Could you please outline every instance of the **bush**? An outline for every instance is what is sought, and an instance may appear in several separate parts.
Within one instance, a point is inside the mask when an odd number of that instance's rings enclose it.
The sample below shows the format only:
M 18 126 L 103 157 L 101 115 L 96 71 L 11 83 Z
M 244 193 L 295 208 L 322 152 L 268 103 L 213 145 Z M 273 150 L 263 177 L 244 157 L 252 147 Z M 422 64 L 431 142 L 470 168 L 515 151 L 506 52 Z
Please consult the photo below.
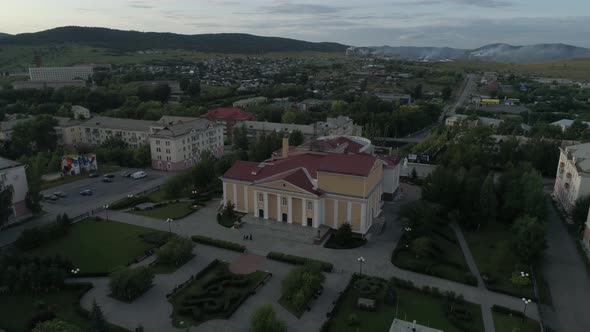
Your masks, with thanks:
M 17 248 L 25 251 L 41 247 L 46 243 L 66 235 L 69 229 L 71 222 L 67 214 L 59 214 L 54 222 L 45 225 L 24 230 L 14 243 Z
M 139 195 L 141 196 L 136 196 L 128 197 L 110 204 L 110 208 L 116 210 L 118 210 L 133 207 L 139 204 L 151 202 L 153 201 L 147 196 L 145 195 Z
M 151 232 L 147 233 L 141 234 L 139 236 L 142 240 L 144 242 L 157 247 L 160 247 L 166 243 L 167 243 L 170 237 L 168 233 L 162 232 Z
M 331 272 L 333 269 L 333 264 L 326 262 L 321 261 L 307 258 L 299 256 L 290 255 L 277 252 L 270 252 L 267 256 L 267 258 L 274 260 L 292 264 L 297 265 L 304 265 L 310 263 L 314 263 L 319 264 L 322 271 L 327 272 Z
M 492 310 L 497 312 L 500 313 L 509 315 L 514 316 L 519 318 L 523 318 L 524 316 L 523 312 L 521 311 L 517 311 L 512 309 L 497 305 L 493 305 L 492 308 Z
M 109 284 L 110 289 L 114 297 L 128 301 L 131 301 L 138 297 L 148 290 L 153 284 L 154 273 L 149 268 L 145 267 L 140 267 L 132 269 L 127 268 L 118 270 L 111 274 L 111 278 Z
M 242 245 L 232 242 L 220 240 L 204 236 L 195 235 L 190 238 L 195 242 L 221 248 L 239 252 L 246 252 L 246 247 Z
M 282 297 L 290 303 L 297 311 L 302 312 L 318 290 L 322 287 L 325 277 L 322 273 L 321 266 L 316 263 L 309 263 L 291 270 L 282 282 Z
M 358 326 L 359 324 L 359 320 L 356 314 L 352 313 L 348 316 L 347 321 L 348 326 Z
M 167 243 L 155 252 L 158 258 L 158 262 L 165 265 L 171 265 L 178 266 L 182 264 L 188 260 L 192 255 L 192 250 L 195 244 L 189 239 L 184 237 L 176 236 Z
M 351 225 L 347 223 L 341 225 L 338 229 L 335 234 L 335 241 L 338 245 L 343 246 L 345 246 L 352 242 L 353 238 L 353 235 Z

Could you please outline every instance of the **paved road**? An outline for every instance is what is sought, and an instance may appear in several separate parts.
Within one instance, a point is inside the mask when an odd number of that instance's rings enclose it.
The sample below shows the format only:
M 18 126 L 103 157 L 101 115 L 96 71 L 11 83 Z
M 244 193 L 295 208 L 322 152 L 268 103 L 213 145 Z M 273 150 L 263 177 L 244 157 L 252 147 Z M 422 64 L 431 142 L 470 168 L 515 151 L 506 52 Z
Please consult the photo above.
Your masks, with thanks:
M 590 331 L 590 317 L 588 313 L 590 292 L 590 280 L 581 257 L 578 253 L 574 243 L 553 207 L 550 203 L 547 233 L 547 241 L 548 247 L 546 251 L 543 267 L 544 276 L 550 288 L 553 305 L 553 309 L 543 306 L 547 324 L 560 332 Z

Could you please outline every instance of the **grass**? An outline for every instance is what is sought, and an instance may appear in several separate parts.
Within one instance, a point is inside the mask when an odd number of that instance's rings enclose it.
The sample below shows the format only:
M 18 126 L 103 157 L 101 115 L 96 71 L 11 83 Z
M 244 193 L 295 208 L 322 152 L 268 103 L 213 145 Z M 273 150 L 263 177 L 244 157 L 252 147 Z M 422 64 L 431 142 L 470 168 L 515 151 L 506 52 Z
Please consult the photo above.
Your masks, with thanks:
M 164 220 L 171 218 L 175 220 L 183 218 L 198 210 L 192 208 L 192 202 L 179 202 L 177 203 L 171 203 L 164 206 L 148 210 L 132 210 L 128 213 Z
M 3 294 L 0 298 L 0 312 L 5 314 L 0 315 L 0 327 L 10 332 L 29 332 L 28 323 L 35 312 L 35 302 L 42 301 L 53 309 L 58 319 L 62 320 L 86 330 L 89 328 L 89 320 L 77 310 L 78 300 L 87 290 L 82 288 L 75 289 L 65 289 L 59 292 L 53 293 L 36 295 L 24 294 Z M 118 327 L 112 326 L 109 331 L 114 332 L 127 331 Z
M 84 179 L 89 178 L 87 173 L 71 176 L 65 176 L 57 180 L 51 181 L 45 181 L 41 183 L 41 189 L 43 190 L 51 188 Z M 121 168 L 118 166 L 99 166 L 98 171 L 100 175 L 118 171 Z
M 229 264 L 216 261 L 205 270 L 202 275 L 198 276 L 183 289 L 168 300 L 173 306 L 172 318 L 174 326 L 178 327 L 185 326 L 196 326 L 206 321 L 214 319 L 227 319 L 251 293 L 260 282 L 266 278 L 267 273 L 258 271 L 244 276 L 246 282 L 244 286 L 240 287 L 229 284 L 223 285 L 221 281 L 211 284 L 221 286 L 221 294 L 216 296 L 207 296 L 204 286 L 213 279 L 223 276 L 235 277 L 238 276 L 229 272 Z M 220 310 L 214 312 L 210 312 L 204 309 L 202 305 L 183 305 L 184 302 L 191 299 L 191 296 L 197 296 L 204 295 L 203 299 L 219 300 L 225 303 Z M 192 311 L 195 307 L 200 314 L 196 317 L 193 316 Z M 183 307 L 189 309 L 191 313 L 181 313 Z M 227 302 L 234 295 L 234 301 Z M 184 324 L 180 324 L 181 320 Z
M 193 254 L 191 254 L 190 258 L 182 262 L 178 265 L 170 265 L 162 264 L 157 261 L 154 265 L 150 265 L 150 268 L 154 274 L 170 274 L 174 272 L 185 264 L 191 260 L 196 256 Z
M 494 323 L 495 328 L 496 332 L 513 332 L 517 327 L 519 332 L 541 332 L 540 326 L 538 322 L 534 320 L 527 318 L 523 322 L 521 318 L 510 315 L 505 313 L 501 313 L 496 311 L 492 311 Z
M 162 232 L 150 230 L 142 227 L 115 222 L 98 221 L 92 217 L 71 225 L 68 235 L 39 248 L 33 250 L 27 253 L 39 256 L 48 256 L 59 255 L 69 258 L 75 267 L 79 268 L 82 273 L 108 273 L 119 267 L 127 265 L 137 257 L 143 256 L 146 251 L 153 248 L 153 246 L 141 240 L 139 235 L 150 233 L 162 233 Z
M 392 256 L 392 263 L 396 266 L 400 268 L 417 272 L 427 274 L 462 283 L 474 284 L 475 280 L 467 265 L 461 248 L 452 229 L 448 226 L 444 226 L 429 235 L 432 241 L 433 247 L 432 253 L 430 257 L 424 257 L 418 258 L 405 246 L 410 244 L 403 238 L 398 242 L 398 246 L 395 250 Z
M 397 293 L 399 300 L 398 308 L 396 313 L 396 306 L 380 303 L 377 311 L 366 311 L 357 309 L 356 304 L 359 295 L 359 291 L 351 287 L 342 295 L 343 297 L 342 302 L 338 305 L 331 319 L 330 332 L 354 332 L 358 331 L 387 332 L 395 318 L 401 319 L 407 321 L 411 321 L 415 320 L 419 324 L 442 330 L 446 332 L 462 332 L 446 318 L 444 310 L 444 299 L 425 294 L 415 290 L 397 288 Z M 474 316 L 474 324 L 478 327 L 475 331 L 483 331 L 483 321 L 480 306 L 472 303 L 465 303 L 462 307 Z M 350 326 L 347 321 L 351 314 L 356 315 L 359 324 L 355 326 Z
M 534 292 L 532 284 L 527 287 L 522 287 L 514 285 L 511 281 L 512 273 L 520 270 L 517 256 L 512 251 L 509 241 L 511 237 L 510 231 L 508 226 L 497 223 L 492 223 L 476 232 L 466 232 L 464 234 L 482 277 L 486 275 L 489 279 L 487 283 L 487 288 L 520 297 L 535 298 Z
M 166 194 L 164 190 L 158 190 L 147 195 L 150 199 L 151 201 L 155 203 L 167 201 Z

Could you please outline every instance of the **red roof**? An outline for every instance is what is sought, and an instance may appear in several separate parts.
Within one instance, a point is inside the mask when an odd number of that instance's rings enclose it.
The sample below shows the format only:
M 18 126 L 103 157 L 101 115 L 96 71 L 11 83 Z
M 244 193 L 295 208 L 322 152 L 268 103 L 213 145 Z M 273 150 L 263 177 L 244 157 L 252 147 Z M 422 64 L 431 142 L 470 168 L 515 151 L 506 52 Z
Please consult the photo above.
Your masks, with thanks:
M 255 114 L 251 112 L 246 112 L 239 108 L 219 108 L 212 110 L 205 114 L 205 117 L 209 119 L 226 120 L 238 120 L 242 121 L 249 120 L 255 120 Z
M 270 160 L 261 163 L 242 161 L 238 161 L 224 174 L 224 178 L 250 182 L 256 182 L 260 183 L 274 181 L 281 179 L 284 180 L 309 191 L 314 188 L 305 172 L 306 170 L 311 178 L 317 179 L 317 171 L 359 176 L 368 176 L 372 169 L 377 159 L 375 156 L 367 154 L 320 154 L 311 152 L 288 157 L 284 159 Z

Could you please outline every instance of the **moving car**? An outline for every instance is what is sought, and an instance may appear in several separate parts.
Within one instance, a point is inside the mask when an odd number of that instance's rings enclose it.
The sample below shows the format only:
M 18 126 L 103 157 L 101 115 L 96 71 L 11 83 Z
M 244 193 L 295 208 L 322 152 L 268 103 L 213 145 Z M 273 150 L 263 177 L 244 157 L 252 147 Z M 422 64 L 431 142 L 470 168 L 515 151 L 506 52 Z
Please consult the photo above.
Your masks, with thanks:
M 131 175 L 132 174 L 128 171 L 124 171 L 119 175 L 122 177 L 130 177 Z
M 58 197 L 63 198 L 67 196 L 67 194 L 61 191 L 56 191 L 58 192 L 55 192 L 52 194 Z
M 132 174 L 131 173 L 131 178 L 136 179 L 138 179 L 143 178 L 147 176 L 147 173 L 143 171 L 139 171 L 137 172 L 136 172 Z
M 59 199 L 59 197 L 53 194 L 47 194 L 49 195 L 45 195 L 44 194 L 43 199 L 47 200 L 51 200 L 54 201 Z
M 101 181 L 105 183 L 111 183 L 113 182 L 112 178 L 106 177 L 104 177 Z
M 109 174 L 105 174 L 104 177 L 107 178 L 114 178 L 114 174 L 110 174 L 109 172 Z
M 100 174 L 98 173 L 93 173 L 95 172 L 91 173 L 90 173 L 88 177 L 91 178 L 95 178 L 100 176 Z
M 93 195 L 93 194 L 92 190 L 88 189 L 80 191 L 80 195 L 85 196 L 89 196 Z

